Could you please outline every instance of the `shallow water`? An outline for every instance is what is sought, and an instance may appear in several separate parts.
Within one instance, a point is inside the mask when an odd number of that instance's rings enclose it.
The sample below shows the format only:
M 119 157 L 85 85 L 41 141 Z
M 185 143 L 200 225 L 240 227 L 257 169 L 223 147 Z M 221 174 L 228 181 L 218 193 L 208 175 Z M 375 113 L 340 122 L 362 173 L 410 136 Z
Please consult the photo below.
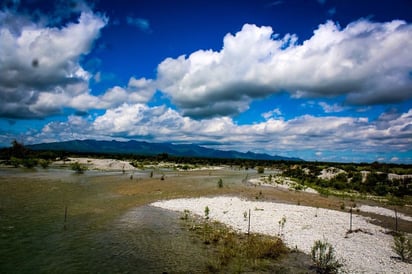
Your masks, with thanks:
M 202 273 L 206 271 L 207 252 L 191 233 L 184 228 L 178 214 L 162 209 L 150 206 L 143 206 L 132 210 L 120 218 L 114 223 L 109 232 L 98 236 L 96 240 L 103 240 L 105 247 L 112 252 L 106 256 L 112 272 L 153 273 Z
M 178 196 L 221 193 L 217 186 L 218 179 L 222 178 L 224 186 L 221 190 L 237 190 L 248 173 L 248 178 L 259 175 L 246 171 L 224 170 L 214 171 L 164 172 L 166 180 L 159 180 L 164 171 L 155 170 L 153 178 L 150 177 L 151 170 L 135 171 L 133 180 L 130 180 L 130 174 L 117 171 L 97 171 L 89 170 L 82 174 L 77 174 L 70 169 L 58 168 L 40 169 L 6 168 L 0 167 L 0 273 L 208 273 L 208 267 L 214 267 L 219 261 L 218 254 L 212 245 L 205 245 L 199 235 L 187 230 L 187 226 L 177 213 L 146 205 L 157 200 Z M 272 268 L 258 273 L 292 273 L 307 272 L 307 267 L 299 265 L 296 271 L 285 272 L 283 265 L 277 266 L 275 261 Z M 221 272 L 232 273 L 240 267 L 247 267 L 240 261 L 234 261 Z M 296 257 L 291 262 L 287 261 L 286 265 L 293 265 L 303 260 Z M 68 219 L 66 224 L 64 211 L 68 207 Z
M 128 176 L 117 172 L 101 172 L 89 171 L 79 175 L 70 170 L 60 169 L 32 170 L 0 168 L 0 273 L 174 273 L 205 273 L 208 258 L 207 250 L 191 232 L 187 231 L 177 213 L 145 205 L 123 212 L 123 205 L 131 202 L 133 197 L 123 196 L 112 190 L 111 186 L 128 182 Z M 67 229 L 63 229 L 64 205 L 68 205 L 68 216 Z

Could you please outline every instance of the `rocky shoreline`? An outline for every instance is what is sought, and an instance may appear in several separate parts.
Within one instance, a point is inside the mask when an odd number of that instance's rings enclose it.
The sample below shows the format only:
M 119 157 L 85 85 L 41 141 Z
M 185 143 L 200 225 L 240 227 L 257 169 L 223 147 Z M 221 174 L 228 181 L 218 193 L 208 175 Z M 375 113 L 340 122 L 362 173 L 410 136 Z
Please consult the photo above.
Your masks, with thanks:
M 349 233 L 350 225 L 350 213 L 326 209 L 279 203 L 243 200 L 236 197 L 216 197 L 179 199 L 155 202 L 150 205 L 180 212 L 188 210 L 193 214 L 204 216 L 205 206 L 209 208 L 209 218 L 221 222 L 241 232 L 247 232 L 248 222 L 244 215 L 250 211 L 251 223 L 250 232 L 280 236 L 290 248 L 296 248 L 308 254 L 315 240 L 324 239 L 331 243 L 335 248 L 337 257 L 343 262 L 345 271 L 349 273 L 412 273 L 412 264 L 404 263 L 396 259 L 396 255 L 392 250 L 393 238 L 384 228 L 370 223 L 369 218 L 356 214 L 352 215 L 352 233 Z M 283 227 L 279 224 L 283 217 L 286 220 Z

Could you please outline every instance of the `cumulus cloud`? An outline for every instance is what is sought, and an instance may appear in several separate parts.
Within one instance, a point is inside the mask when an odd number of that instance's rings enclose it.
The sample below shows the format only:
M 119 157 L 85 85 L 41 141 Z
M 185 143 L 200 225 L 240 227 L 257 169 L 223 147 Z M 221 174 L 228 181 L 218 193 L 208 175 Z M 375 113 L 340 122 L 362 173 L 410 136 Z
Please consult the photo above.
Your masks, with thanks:
M 95 105 L 99 108 L 111 108 L 116 107 L 124 103 L 134 104 L 135 103 L 147 103 L 152 97 L 156 89 L 153 80 L 144 78 L 137 79 L 132 76 L 129 80 L 127 87 L 116 86 L 106 91 L 103 95 L 99 97 L 100 102 Z
M 158 86 L 185 115 L 197 118 L 237 114 L 247 109 L 251 100 L 282 91 L 288 91 L 295 97 L 330 97 L 344 95 L 348 104 L 365 105 L 398 102 L 412 98 L 412 56 L 410 52 L 412 48 L 412 25 L 399 20 L 383 23 L 375 23 L 363 19 L 352 23 L 343 28 L 331 21 L 321 24 L 314 32 L 311 38 L 299 44 L 297 36 L 288 34 L 281 38 L 274 33 L 271 27 L 263 27 L 247 24 L 235 35 L 227 34 L 224 38 L 221 51 L 199 50 L 187 56 L 165 59 L 158 67 Z
M 337 155 L 321 152 L 339 151 L 339 155 L 351 155 L 353 160 L 353 154 L 360 154 L 362 160 L 377 153 L 386 154 L 392 157 L 394 152 L 406 153 L 412 150 L 412 127 L 408 126 L 412 124 L 412 109 L 405 113 L 399 113 L 391 119 L 386 119 L 390 112 L 384 113 L 375 122 L 363 117 L 339 117 L 335 116 L 317 117 L 310 115 L 299 116 L 289 120 L 272 117 L 263 122 L 246 125 L 238 125 L 229 117 L 218 117 L 201 120 L 196 120 L 183 116 L 176 111 L 165 106 L 150 107 L 144 104 L 125 104 L 109 110 L 97 118 L 71 116 L 67 122 L 53 122 L 45 126 L 39 134 L 34 136 L 35 140 L 65 140 L 91 138 L 101 139 L 118 138 L 135 139 L 160 142 L 215 143 L 215 148 L 224 149 L 232 149 L 295 156 L 304 151 L 311 151 L 312 157 L 329 157 L 328 160 L 340 160 Z M 74 131 L 76 136 L 69 135 Z M 372 162 L 376 158 L 369 158 Z M 317 152 L 314 156 L 313 151 Z
M 22 19 L 23 17 L 6 12 L 0 12 L 0 19 L 2 23 L 0 29 L 0 116 L 8 118 L 40 118 L 60 111 L 61 107 L 75 105 L 84 97 L 89 97 L 88 82 L 92 76 L 79 65 L 79 58 L 90 51 L 93 43 L 99 35 L 100 30 L 108 23 L 106 18 L 87 12 L 81 13 L 77 23 L 69 23 L 65 26 L 60 28 L 54 27 L 45 27 L 40 24 L 29 23 Z M 18 26 L 11 30 L 11 25 L 3 22 L 13 17 Z

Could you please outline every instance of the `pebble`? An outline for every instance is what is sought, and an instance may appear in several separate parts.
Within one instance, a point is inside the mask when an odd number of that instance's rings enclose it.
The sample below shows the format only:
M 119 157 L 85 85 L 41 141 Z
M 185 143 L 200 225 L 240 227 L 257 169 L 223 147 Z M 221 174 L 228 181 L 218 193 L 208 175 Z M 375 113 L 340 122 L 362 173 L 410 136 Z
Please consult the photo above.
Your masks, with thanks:
M 155 202 L 152 206 L 182 212 L 186 209 L 199 216 L 204 216 L 204 210 L 207 205 L 210 209 L 209 218 L 223 223 L 241 232 L 247 232 L 247 224 L 244 220 L 244 212 L 251 209 L 251 232 L 260 233 L 276 236 L 281 232 L 283 240 L 289 247 L 298 249 L 309 254 L 315 240 L 326 240 L 334 246 L 337 257 L 341 259 L 344 265 L 344 270 L 349 273 L 412 273 L 412 265 L 390 258 L 397 255 L 392 251 L 393 237 L 384 233 L 384 228 L 370 223 L 368 218 L 354 214 L 352 230 L 361 229 L 361 231 L 351 234 L 345 239 L 346 234 L 349 229 L 349 213 L 319 208 L 270 202 L 252 201 L 245 200 L 235 197 L 214 197 L 179 199 Z M 279 222 L 283 217 L 287 218 L 284 226 L 280 232 Z M 256 212 L 255 208 L 263 209 Z

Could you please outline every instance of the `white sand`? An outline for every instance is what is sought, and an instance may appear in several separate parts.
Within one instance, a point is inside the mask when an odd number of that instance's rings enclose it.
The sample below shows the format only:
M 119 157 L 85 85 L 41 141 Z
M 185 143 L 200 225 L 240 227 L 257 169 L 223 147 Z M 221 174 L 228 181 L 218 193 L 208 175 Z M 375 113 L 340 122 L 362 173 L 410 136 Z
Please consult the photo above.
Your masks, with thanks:
M 289 247 L 298 249 L 308 254 L 315 240 L 325 239 L 335 247 L 337 256 L 344 262 L 344 269 L 349 273 L 412 273 L 412 265 L 401 262 L 390 257 L 396 255 L 391 248 L 393 241 L 392 236 L 385 234 L 383 228 L 369 223 L 367 218 L 353 214 L 353 230 L 360 228 L 368 233 L 361 232 L 348 234 L 348 238 L 344 238 L 349 228 L 349 213 L 325 209 L 319 209 L 311 207 L 269 202 L 250 201 L 242 200 L 236 197 L 215 197 L 207 198 L 180 199 L 156 202 L 151 205 L 175 211 L 182 211 L 186 209 L 197 215 L 204 216 L 204 210 L 207 205 L 210 210 L 209 216 L 212 220 L 216 220 L 230 226 L 238 231 L 247 232 L 248 223 L 244 216 L 244 212 L 251 209 L 251 232 L 262 233 L 272 235 L 279 235 L 279 221 L 285 216 L 286 221 L 283 231 L 283 239 Z
M 248 183 L 255 185 L 267 186 L 276 188 L 280 188 L 289 190 L 294 191 L 300 191 L 309 193 L 318 194 L 316 190 L 306 186 L 305 187 L 304 185 L 302 190 L 295 190 L 295 186 L 299 184 L 295 182 L 287 178 L 286 178 L 279 176 L 274 176 L 274 179 L 270 182 L 266 180 L 266 177 L 255 178 L 251 179 L 248 180 Z
M 319 177 L 318 178 L 326 180 L 330 180 L 337 176 L 338 174 L 343 173 L 347 173 L 344 170 L 333 167 L 328 167 L 328 168 L 321 170 L 321 174 L 317 176 Z
M 136 168 L 132 166 L 129 162 L 120 160 L 110 159 L 104 159 L 86 158 L 82 158 L 78 157 L 80 158 L 68 158 L 71 159 L 69 163 L 73 163 L 78 162 L 87 166 L 88 168 L 92 170 L 119 171 L 125 170 L 126 171 L 133 170 L 137 169 Z

